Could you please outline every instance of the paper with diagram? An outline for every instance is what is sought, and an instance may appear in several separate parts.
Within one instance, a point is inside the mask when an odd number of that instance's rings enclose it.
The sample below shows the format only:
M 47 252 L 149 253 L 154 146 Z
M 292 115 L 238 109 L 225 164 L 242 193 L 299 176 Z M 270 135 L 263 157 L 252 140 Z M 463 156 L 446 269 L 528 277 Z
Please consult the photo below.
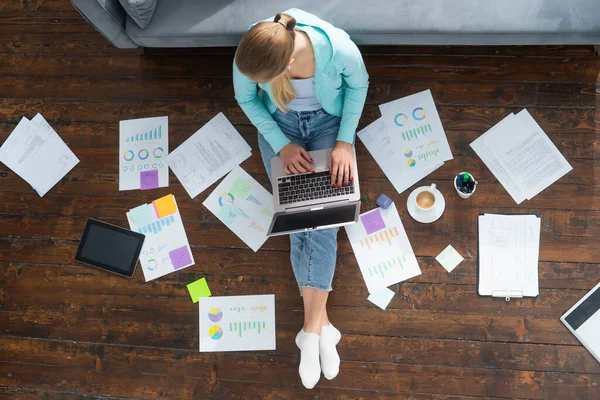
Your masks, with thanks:
M 131 230 L 144 234 L 146 238 L 139 258 L 146 282 L 155 279 L 184 268 L 194 265 L 194 260 L 178 207 L 174 196 L 170 194 L 156 200 L 149 204 L 144 204 L 128 211 L 127 217 Z
M 413 170 L 419 168 L 432 168 L 444 162 L 453 158 L 449 145 L 430 90 L 426 90 L 379 106 L 386 131 L 399 146 L 402 162 L 398 163 L 397 169 L 404 171 Z
M 272 195 L 244 170 L 238 166 L 232 170 L 203 203 L 211 212 L 253 250 L 257 252 L 267 239 L 267 231 L 272 221 L 274 212 Z
M 195 197 L 242 162 L 251 156 L 251 148 L 222 113 L 220 113 L 201 128 L 169 155 L 167 162 L 184 187 L 191 198 Z
M 251 296 L 235 296 L 201 297 L 199 303 L 199 352 L 212 352 L 264 350 L 276 350 L 275 313 L 275 302 L 274 295 L 253 295 Z
M 394 203 L 387 209 L 378 208 L 362 214 L 358 222 L 345 227 L 350 242 L 369 292 L 372 293 L 396 283 L 400 282 L 421 274 L 420 269 Z
M 538 268 L 541 219 L 534 215 L 506 215 L 486 214 L 479 216 L 479 284 L 478 291 L 480 295 L 486 295 L 498 297 L 512 297 L 535 296 L 539 295 Z
M 17 126 L 0 148 L 0 161 L 28 183 L 42 197 L 63 178 L 70 171 L 78 164 L 79 160 L 44 118 L 41 114 L 37 114 L 31 121 L 23 117 Z
M 406 170 L 404 165 L 399 165 L 410 160 L 409 153 L 406 153 L 403 149 L 401 137 L 396 134 L 391 134 L 386 128 L 383 118 L 379 118 L 356 134 L 363 143 L 399 194 L 443 165 L 443 162 L 432 166 L 428 166 L 421 168 L 413 168 Z
M 119 190 L 133 190 L 138 189 L 145 190 L 169 186 L 169 171 L 166 159 L 168 152 L 168 117 L 161 117 L 145 118 L 120 121 L 119 128 L 119 149 Z

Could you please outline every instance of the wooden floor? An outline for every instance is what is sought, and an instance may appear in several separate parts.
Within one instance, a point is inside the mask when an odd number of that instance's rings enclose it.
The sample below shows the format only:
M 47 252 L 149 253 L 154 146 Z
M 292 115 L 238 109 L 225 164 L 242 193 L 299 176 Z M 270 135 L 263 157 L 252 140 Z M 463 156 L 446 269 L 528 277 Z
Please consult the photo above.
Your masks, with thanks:
M 366 301 L 367 292 L 345 234 L 340 232 L 338 264 L 329 309 L 331 319 L 344 335 L 339 347 L 342 363 L 340 375 L 333 381 L 322 379 L 312 392 L 302 388 L 297 372 L 298 353 L 293 340 L 302 323 L 302 305 L 289 262 L 288 238 L 270 239 L 257 254 L 248 249 L 201 205 L 210 190 L 191 200 L 172 173 L 169 188 L 146 192 L 118 192 L 118 120 L 168 114 L 172 150 L 217 113 L 223 111 L 255 150 L 242 166 L 265 185 L 267 181 L 257 148 L 256 132 L 234 101 L 230 75 L 233 49 L 150 51 L 145 55 L 113 48 L 74 11 L 67 0 L 9 0 L 0 5 L 0 143 L 6 139 L 22 116 L 44 115 L 82 162 L 43 199 L 9 169 L 0 165 L 0 399 L 180 398 L 241 399 L 562 399 L 600 399 L 600 366 L 559 322 L 559 317 L 600 280 L 600 86 L 596 83 L 600 69 L 600 57 L 594 57 L 592 46 L 554 47 L 414 47 L 362 48 L 372 81 L 361 127 L 378 117 L 378 104 L 431 88 L 455 158 L 423 181 L 437 184 L 446 197 L 447 209 L 440 221 L 430 225 L 417 224 L 406 212 L 407 193 L 397 194 L 361 143 L 357 143 L 364 211 L 373 208 L 380 192 L 393 196 L 424 274 L 391 288 L 397 293 L 386 312 Z M 146 284 L 139 267 L 132 281 L 76 264 L 73 259 L 84 224 L 90 216 L 126 227 L 125 211 L 172 191 L 177 197 L 197 265 Z M 532 200 L 517 206 L 468 145 L 507 114 L 527 108 L 575 169 Z M 542 218 L 538 298 L 506 302 L 476 295 L 477 247 L 476 215 L 483 212 L 534 213 Z M 277 308 L 277 352 L 202 354 L 198 352 L 198 316 L 186 290 L 186 284 L 205 275 L 214 295 L 275 293 Z M 451 178 L 461 170 L 473 171 L 481 185 L 470 200 L 461 200 L 453 191 Z M 438 265 L 434 257 L 451 243 L 466 259 L 451 275 Z

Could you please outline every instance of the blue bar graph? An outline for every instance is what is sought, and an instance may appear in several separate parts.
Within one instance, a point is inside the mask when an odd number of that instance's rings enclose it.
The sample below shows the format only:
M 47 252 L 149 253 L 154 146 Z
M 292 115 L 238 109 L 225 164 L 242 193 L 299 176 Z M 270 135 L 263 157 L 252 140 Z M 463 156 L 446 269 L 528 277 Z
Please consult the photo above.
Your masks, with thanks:
M 175 222 L 174 216 L 171 215 L 156 221 L 152 222 L 152 223 L 137 229 L 139 233 L 149 234 L 154 233 L 152 234 L 157 234 L 163 230 L 162 226 L 169 226 Z

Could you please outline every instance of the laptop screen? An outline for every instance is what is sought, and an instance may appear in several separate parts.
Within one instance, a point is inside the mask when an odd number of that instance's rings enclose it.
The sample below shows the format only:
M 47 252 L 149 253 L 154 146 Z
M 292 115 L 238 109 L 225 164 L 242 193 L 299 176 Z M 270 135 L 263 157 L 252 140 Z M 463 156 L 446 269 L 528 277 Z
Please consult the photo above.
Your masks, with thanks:
M 346 206 L 342 206 L 331 208 L 326 208 L 321 210 L 309 211 L 294 213 L 289 212 L 276 215 L 274 224 L 271 233 L 274 234 L 291 231 L 295 231 L 318 227 L 351 222 L 355 220 L 357 206 L 355 202 Z

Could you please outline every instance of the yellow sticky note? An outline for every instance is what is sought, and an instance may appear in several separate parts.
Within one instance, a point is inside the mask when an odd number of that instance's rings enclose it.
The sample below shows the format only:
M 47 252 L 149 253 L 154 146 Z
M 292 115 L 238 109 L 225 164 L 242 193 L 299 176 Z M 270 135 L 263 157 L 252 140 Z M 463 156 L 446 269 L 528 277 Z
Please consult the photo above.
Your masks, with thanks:
M 156 200 L 152 202 L 157 215 L 160 218 L 171 214 L 177 211 L 177 208 L 174 196 L 170 194 Z
M 197 303 L 200 297 L 211 297 L 211 292 L 209 288 L 205 278 L 202 278 L 198 280 L 187 285 L 187 288 L 190 294 L 193 303 Z

